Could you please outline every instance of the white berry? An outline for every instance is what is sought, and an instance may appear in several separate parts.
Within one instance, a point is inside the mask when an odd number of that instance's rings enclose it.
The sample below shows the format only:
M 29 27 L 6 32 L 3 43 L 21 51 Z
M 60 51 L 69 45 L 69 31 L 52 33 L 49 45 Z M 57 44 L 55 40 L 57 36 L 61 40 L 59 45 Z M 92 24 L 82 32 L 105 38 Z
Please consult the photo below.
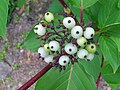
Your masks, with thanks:
M 66 28 L 70 29 L 74 27 L 76 23 L 75 24 L 75 20 L 71 17 L 67 17 L 63 19 L 63 24 Z
M 86 38 L 82 37 L 81 37 L 77 39 L 77 44 L 82 47 L 86 46 L 87 45 L 87 41 Z
M 48 22 L 52 22 L 50 21 L 54 20 L 54 15 L 50 12 L 46 12 L 45 15 L 45 20 Z
M 87 57 L 88 53 L 88 51 L 84 49 L 82 49 L 78 51 L 77 56 L 81 59 L 85 59 Z
M 86 39 L 90 39 L 94 37 L 93 36 L 95 35 L 95 32 L 93 28 L 89 27 L 87 27 L 84 32 L 84 36 Z
M 72 28 L 71 33 L 72 37 L 74 38 L 78 38 L 82 36 L 83 32 L 83 30 L 81 26 L 76 26 Z
M 34 32 L 39 35 L 41 35 L 39 36 L 45 35 L 46 32 L 46 28 L 44 27 L 40 24 L 38 26 L 37 24 L 34 28 Z
M 76 53 L 77 52 L 77 48 L 76 45 L 75 45 L 71 43 L 67 43 L 69 44 L 65 45 L 65 49 L 66 53 L 71 54 L 69 55 Z
M 53 57 L 55 56 L 51 55 L 47 55 L 49 56 L 45 57 L 45 59 L 44 59 L 46 63 L 54 62 L 53 61 Z
M 38 50 L 38 54 L 39 53 L 41 57 L 45 57 L 49 55 L 49 53 L 45 51 L 44 47 L 40 47 Z
M 94 56 L 94 54 L 90 53 L 88 54 L 86 59 L 88 60 L 86 61 L 90 61 L 93 60 Z
M 58 50 L 60 47 L 59 43 L 56 41 L 51 41 L 49 44 L 49 46 L 50 50 L 54 51 L 58 51 Z
M 59 64 L 62 66 L 66 66 L 69 62 L 69 57 L 66 55 L 64 55 L 60 57 L 59 60 Z

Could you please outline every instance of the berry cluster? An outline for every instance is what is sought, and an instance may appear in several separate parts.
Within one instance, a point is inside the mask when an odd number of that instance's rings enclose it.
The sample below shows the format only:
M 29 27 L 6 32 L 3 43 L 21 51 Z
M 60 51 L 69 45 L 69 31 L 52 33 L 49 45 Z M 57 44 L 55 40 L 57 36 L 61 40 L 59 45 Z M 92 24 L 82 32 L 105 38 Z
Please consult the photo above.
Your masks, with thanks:
M 83 29 L 83 26 L 77 25 L 73 17 L 71 16 L 67 16 L 62 20 L 58 20 L 59 24 L 58 26 L 54 26 L 54 16 L 51 12 L 47 12 L 44 17 L 45 21 L 42 20 L 41 23 L 40 23 L 34 27 L 34 32 L 39 35 L 39 39 L 46 41 L 40 46 L 38 50 L 39 56 L 41 58 L 47 63 L 51 63 L 52 65 L 60 68 L 60 70 L 65 69 L 65 66 L 71 62 L 73 64 L 75 63 L 73 62 L 78 62 L 78 59 L 83 59 L 87 61 L 89 61 L 93 60 L 94 56 L 96 52 L 96 46 L 94 41 L 93 38 L 95 34 L 95 30 L 91 27 L 89 26 L 85 26 Z M 50 38 L 51 36 L 55 36 L 54 38 Z M 52 23 L 52 25 L 49 25 L 48 23 Z M 50 29 L 54 31 L 52 31 L 48 30 Z M 49 22 L 47 23 L 45 22 Z

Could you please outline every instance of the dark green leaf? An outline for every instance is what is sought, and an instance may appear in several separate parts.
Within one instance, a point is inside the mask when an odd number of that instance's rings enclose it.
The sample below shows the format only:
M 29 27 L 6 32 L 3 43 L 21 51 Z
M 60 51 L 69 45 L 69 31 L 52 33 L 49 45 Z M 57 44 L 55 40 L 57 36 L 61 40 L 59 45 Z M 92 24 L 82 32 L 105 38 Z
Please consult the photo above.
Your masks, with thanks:
M 102 70 L 102 76 L 109 85 L 112 86 L 113 89 L 116 90 L 116 89 L 118 86 L 119 84 L 120 86 L 120 78 L 119 80 L 120 76 L 120 66 L 118 69 L 115 74 L 114 72 L 113 74 L 113 70 L 111 66 L 112 65 L 107 64 L 109 65 L 104 66 Z
M 116 6 L 118 6 L 118 0 L 104 0 L 103 3 L 103 5 L 100 10 L 98 17 L 99 27 L 102 28 L 103 28 L 107 25 L 115 23 L 117 18 L 118 18 L 119 13 L 120 15 L 120 9 Z
M 63 7 L 58 0 L 53 0 L 52 4 L 49 6 L 48 11 L 50 11 L 54 13 L 59 13 L 63 11 L 65 9 Z
M 25 4 L 26 0 L 18 0 L 17 2 L 17 6 L 20 7 L 21 7 Z
M 119 0 L 118 4 L 118 8 L 120 8 L 120 0 Z
M 84 9 L 89 7 L 96 3 L 98 0 L 86 0 L 88 1 L 84 0 L 68 0 L 71 4 L 72 5 L 78 8 L 80 8 L 82 5 L 82 9 L 83 7 Z
M 120 38 L 112 37 L 110 38 L 117 44 L 119 52 L 120 52 Z
M 115 73 L 118 68 L 120 64 L 119 56 L 118 49 L 118 48 L 116 44 L 113 40 L 108 37 L 106 37 L 102 36 L 101 38 L 100 36 L 99 42 L 101 51 L 104 57 L 105 61 L 111 65 L 113 69 L 114 73 Z
M 96 90 L 96 87 L 93 77 L 92 78 L 89 74 L 88 75 L 85 71 L 82 65 L 80 64 L 75 64 L 74 66 L 72 65 L 70 69 L 70 65 L 67 69 L 67 70 L 61 72 L 57 71 L 53 71 L 55 70 L 53 69 L 48 72 L 37 82 L 35 90 L 41 90 L 39 89 L 44 90 Z M 48 84 L 47 85 L 46 87 L 46 82 L 47 83 L 50 83 Z
M 7 20 L 8 12 L 8 8 L 9 0 L 1 0 L 0 3 L 0 36 L 2 36 L 5 40 L 6 38 L 6 28 Z
M 110 35 L 110 36 L 119 37 L 120 37 L 120 23 L 116 23 L 114 24 L 108 25 L 102 29 L 102 32 L 104 32 Z

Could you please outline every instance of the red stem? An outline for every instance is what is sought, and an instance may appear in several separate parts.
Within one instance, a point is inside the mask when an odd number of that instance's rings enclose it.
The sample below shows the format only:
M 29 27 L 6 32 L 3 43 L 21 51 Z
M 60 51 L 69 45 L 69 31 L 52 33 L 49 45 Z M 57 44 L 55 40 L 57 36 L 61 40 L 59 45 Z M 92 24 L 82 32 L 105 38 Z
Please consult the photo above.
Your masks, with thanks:
M 33 84 L 41 77 L 49 70 L 52 68 L 52 64 L 49 64 L 44 68 L 37 74 L 27 82 L 22 86 L 17 90 L 26 90 Z
M 59 0 L 59 1 L 64 8 L 69 8 L 67 4 L 66 4 L 64 0 Z M 74 19 L 76 23 L 76 25 L 79 25 L 79 23 L 76 17 L 72 11 L 71 11 L 70 15 L 73 16 Z
M 97 89 L 100 83 L 101 71 L 96 82 L 96 83 Z M 104 61 L 104 57 L 102 57 L 101 69 L 103 67 Z
M 83 14 L 83 8 L 81 6 L 80 11 L 80 25 L 83 26 L 84 25 Z

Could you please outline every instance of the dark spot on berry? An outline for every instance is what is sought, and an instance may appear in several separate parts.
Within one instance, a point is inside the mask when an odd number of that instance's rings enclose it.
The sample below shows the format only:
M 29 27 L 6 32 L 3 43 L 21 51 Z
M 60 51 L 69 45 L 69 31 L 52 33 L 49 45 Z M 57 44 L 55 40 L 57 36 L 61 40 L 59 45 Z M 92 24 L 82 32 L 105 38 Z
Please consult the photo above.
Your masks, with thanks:
M 77 31 L 76 34 L 79 34 L 79 31 Z
M 87 61 L 90 61 L 90 59 L 87 59 Z
M 95 46 L 91 46 L 92 50 L 94 47 Z
M 68 20 L 68 23 L 71 23 L 71 20 Z
M 73 49 L 69 49 L 70 53 L 72 50 Z
M 85 41 L 84 45 L 88 44 L 86 43 Z
M 41 56 L 40 52 L 39 55 L 40 56 Z
M 49 49 L 49 47 L 46 48 Z
M 51 46 L 52 49 L 55 47 Z
M 41 59 L 44 60 L 44 58 Z
M 85 54 L 84 58 L 88 57 L 86 56 Z
M 93 37 L 93 34 L 91 34 L 91 37 Z
M 49 13 L 45 14 L 48 15 L 49 15 Z
M 37 26 L 36 28 L 33 29 L 38 30 Z
M 64 60 L 63 63 L 66 63 L 66 60 Z

